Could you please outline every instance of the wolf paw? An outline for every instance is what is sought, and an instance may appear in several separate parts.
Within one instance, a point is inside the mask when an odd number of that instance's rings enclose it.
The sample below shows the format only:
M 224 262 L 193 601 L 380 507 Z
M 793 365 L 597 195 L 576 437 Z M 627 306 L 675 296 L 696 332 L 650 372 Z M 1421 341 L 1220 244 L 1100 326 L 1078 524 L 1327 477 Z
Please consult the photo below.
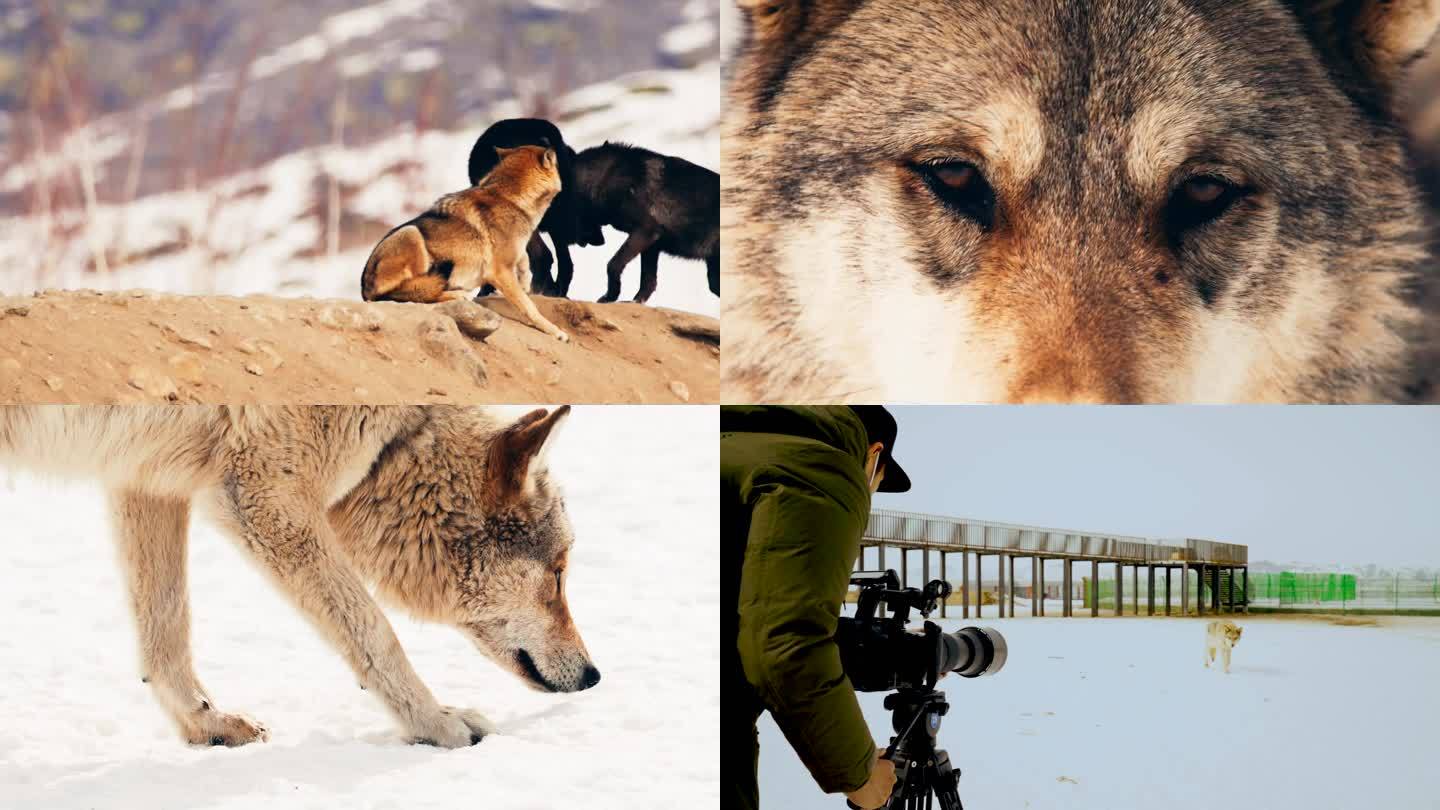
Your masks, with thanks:
M 237 747 L 253 742 L 263 742 L 269 739 L 268 729 L 257 722 L 243 715 L 222 713 L 212 710 L 204 710 L 193 716 L 185 733 L 187 742 L 192 745 Z
M 598 303 L 610 303 L 615 302 L 618 298 L 618 293 L 612 294 L 607 292 L 607 293 L 598 299 Z
M 418 730 L 408 740 L 413 744 L 422 744 L 448 748 L 459 748 L 476 744 L 495 730 L 494 725 L 478 711 L 453 707 L 442 707 L 439 715 L 428 729 Z
M 557 330 L 554 336 L 557 340 L 563 343 L 568 343 L 570 339 L 569 335 L 565 332 L 561 330 Z

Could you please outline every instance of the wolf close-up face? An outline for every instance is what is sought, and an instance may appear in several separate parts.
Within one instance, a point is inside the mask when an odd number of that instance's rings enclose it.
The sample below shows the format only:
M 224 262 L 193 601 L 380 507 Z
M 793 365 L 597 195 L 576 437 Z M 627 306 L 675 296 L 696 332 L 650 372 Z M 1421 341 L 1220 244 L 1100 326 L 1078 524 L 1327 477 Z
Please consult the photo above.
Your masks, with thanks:
M 496 434 L 487 414 L 456 409 L 402 446 L 393 447 L 378 460 L 373 473 L 330 511 L 341 543 L 352 549 L 372 547 L 373 553 L 352 553 L 352 558 L 369 567 L 382 596 L 423 618 L 455 626 L 486 656 L 539 691 L 574 692 L 594 686 L 601 678 L 572 619 L 565 595 L 567 559 L 575 538 L 559 484 L 550 477 L 545 456 L 569 410 L 568 406 L 549 413 L 536 409 Z M 408 555 L 386 554 L 382 549 L 409 549 Z M 395 544 L 397 535 L 413 542 Z
M 1311 0 L 1105 0 L 1045 3 L 987 0 L 740 0 L 744 26 L 730 71 L 722 175 L 722 263 L 726 284 L 722 397 L 725 401 L 1298 402 L 1404 401 L 1428 396 L 1430 369 L 1420 359 L 1432 321 L 1419 304 L 1431 275 L 1427 223 L 1396 112 L 1403 71 L 1426 47 L 1440 17 L 1439 3 Z

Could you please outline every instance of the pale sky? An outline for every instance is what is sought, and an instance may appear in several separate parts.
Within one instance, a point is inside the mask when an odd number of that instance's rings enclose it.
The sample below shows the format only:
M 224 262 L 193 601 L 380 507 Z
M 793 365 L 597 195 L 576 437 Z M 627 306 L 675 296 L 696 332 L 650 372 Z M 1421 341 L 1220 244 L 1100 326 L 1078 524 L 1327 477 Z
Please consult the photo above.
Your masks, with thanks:
M 1440 407 L 1390 406 L 1104 406 L 891 406 L 900 428 L 894 454 L 915 483 L 909 494 L 877 495 L 872 506 L 1046 527 L 1158 538 L 1192 537 L 1249 544 L 1250 559 L 1315 563 L 1440 566 Z

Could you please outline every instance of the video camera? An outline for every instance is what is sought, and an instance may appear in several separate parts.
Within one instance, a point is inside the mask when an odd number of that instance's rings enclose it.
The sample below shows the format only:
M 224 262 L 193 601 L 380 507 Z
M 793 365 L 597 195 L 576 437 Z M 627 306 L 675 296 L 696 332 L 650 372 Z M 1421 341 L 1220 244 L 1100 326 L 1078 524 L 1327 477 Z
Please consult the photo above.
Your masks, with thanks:
M 885 755 L 895 766 L 896 784 L 885 807 L 889 810 L 918 810 L 931 807 L 932 793 L 943 810 L 963 810 L 958 794 L 959 770 L 953 767 L 946 751 L 934 747 L 942 718 L 950 709 L 944 694 L 934 688 L 939 679 L 951 671 L 969 679 L 998 672 L 1006 663 L 1007 649 L 1003 636 L 995 629 L 971 626 L 946 634 L 927 617 L 952 591 L 948 583 L 934 579 L 922 589 L 902 587 L 895 570 L 855 572 L 849 582 L 860 587 L 855 616 L 840 618 L 835 637 L 844 670 L 857 691 L 896 691 L 885 698 L 884 707 L 891 712 L 894 732 Z M 918 633 L 905 629 L 912 609 L 927 619 Z M 890 617 L 876 617 L 877 609 L 882 603 L 892 610 Z
M 849 581 L 860 588 L 855 616 L 840 618 L 836 636 L 844 669 L 856 690 L 868 692 L 907 689 L 930 689 L 947 673 L 954 672 L 967 679 L 996 673 L 1004 666 L 1008 651 L 1003 637 L 995 629 L 971 626 L 946 634 L 933 622 L 925 621 L 919 633 L 905 629 L 911 609 L 918 610 L 925 619 L 952 592 L 949 583 L 934 579 L 922 589 L 901 587 L 895 570 L 855 572 Z M 877 607 L 883 603 L 893 611 L 888 618 L 876 618 Z

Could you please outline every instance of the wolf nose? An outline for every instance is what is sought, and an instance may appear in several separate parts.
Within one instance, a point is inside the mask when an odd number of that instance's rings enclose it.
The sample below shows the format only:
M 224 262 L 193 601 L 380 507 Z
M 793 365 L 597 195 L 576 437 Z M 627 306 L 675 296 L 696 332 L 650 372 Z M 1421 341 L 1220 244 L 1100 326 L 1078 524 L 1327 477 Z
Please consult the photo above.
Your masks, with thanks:
M 580 690 L 588 689 L 598 684 L 601 678 L 600 672 L 593 666 L 587 666 L 582 675 Z

